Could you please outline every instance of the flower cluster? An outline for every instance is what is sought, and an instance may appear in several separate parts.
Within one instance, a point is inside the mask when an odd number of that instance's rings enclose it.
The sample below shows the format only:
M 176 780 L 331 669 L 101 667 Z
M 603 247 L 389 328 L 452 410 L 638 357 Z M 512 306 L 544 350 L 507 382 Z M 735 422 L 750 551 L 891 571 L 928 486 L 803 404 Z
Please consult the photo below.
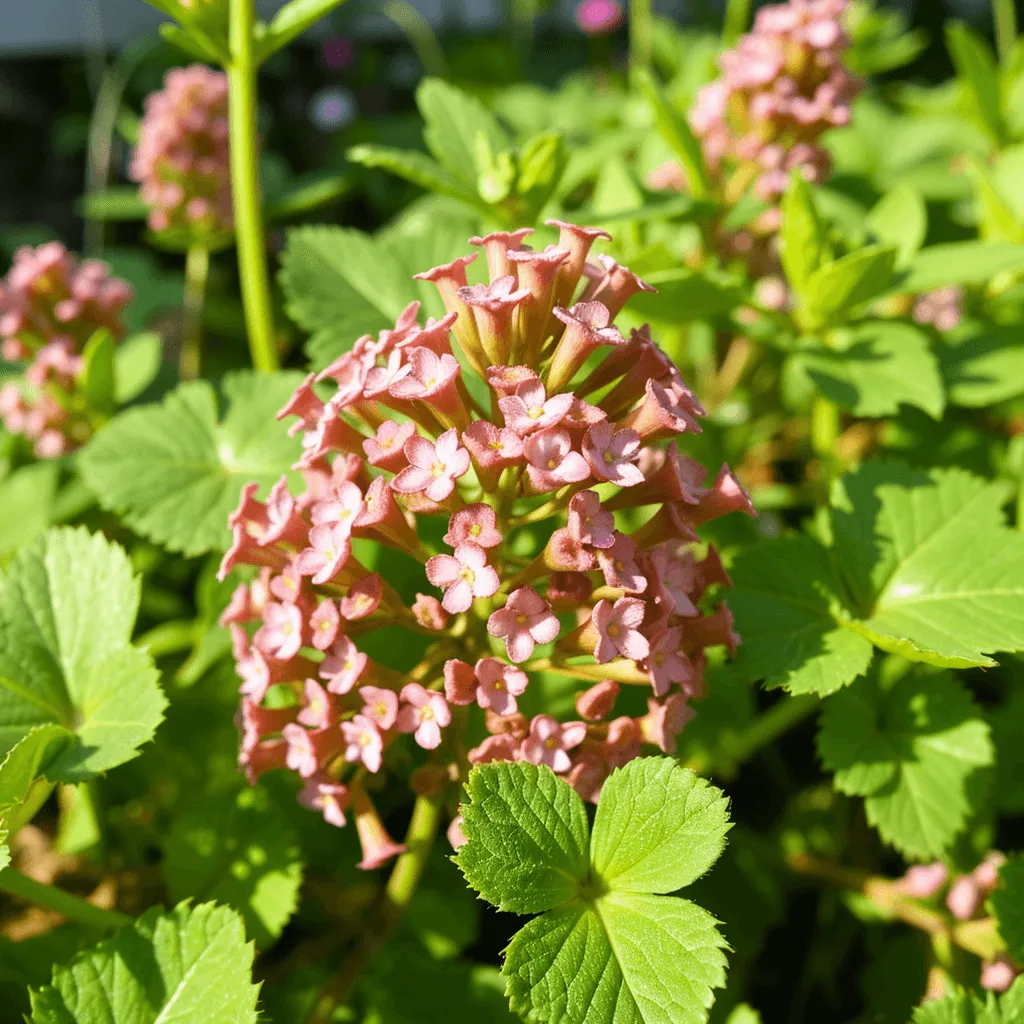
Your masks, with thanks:
M 707 165 L 722 181 L 726 199 L 735 202 L 751 187 L 757 197 L 772 204 L 785 192 L 791 172 L 797 168 L 807 180 L 819 183 L 827 178 L 831 167 L 828 152 L 819 143 L 820 136 L 829 129 L 850 123 L 851 104 L 860 84 L 841 63 L 849 42 L 841 22 L 848 0 L 791 0 L 758 10 L 753 30 L 720 57 L 721 77 L 700 89 L 689 119 L 702 144 Z M 757 226 L 761 233 L 770 234 L 779 227 L 780 211 L 774 206 L 763 214 Z
M 233 222 L 228 143 L 228 91 L 226 75 L 199 64 L 170 70 L 165 77 L 163 90 L 149 95 L 130 169 L 131 178 L 140 184 L 141 197 L 150 210 L 148 223 L 153 232 L 178 231 L 190 235 L 210 236 L 230 230 Z
M 623 24 L 624 16 L 622 6 L 615 0 L 582 0 L 577 5 L 575 11 L 575 19 L 578 26 L 584 33 L 591 36 L 604 35 L 614 31 Z
M 83 369 L 82 350 L 95 331 L 106 328 L 118 339 L 123 333 L 121 314 L 133 297 L 130 285 L 110 275 L 108 266 L 98 261 L 80 261 L 59 242 L 49 242 L 36 248 L 22 247 L 15 254 L 11 270 L 0 283 L 0 355 L 7 361 L 24 361 L 28 364 L 22 381 L 11 381 L 0 387 L 0 415 L 7 430 L 31 439 L 37 457 L 53 458 L 83 443 L 92 431 L 77 385 Z
M 340 825 L 351 806 L 364 847 L 363 867 L 375 867 L 397 851 L 367 796 L 366 777 L 385 770 L 391 749 L 414 743 L 433 756 L 411 779 L 418 790 L 463 777 L 470 764 L 517 759 L 548 765 L 594 802 L 608 773 L 651 747 L 670 752 L 705 688 L 706 648 L 739 644 L 726 605 L 700 610 L 705 594 L 730 581 L 715 550 L 698 543 L 697 528 L 734 510 L 754 514 L 744 489 L 725 465 L 709 483 L 705 468 L 679 450 L 678 436 L 700 431 L 701 405 L 645 327 L 624 337 L 613 321 L 631 296 L 650 287 L 608 256 L 590 254 L 601 231 L 553 221 L 558 241 L 539 251 L 524 246 L 529 229 L 471 239 L 485 253 L 490 283 L 469 284 L 467 270 L 477 253 L 417 275 L 436 286 L 449 312 L 421 326 L 416 303 L 376 338 L 367 336 L 297 390 L 280 415 L 297 417 L 307 490 L 296 496 L 283 477 L 262 502 L 249 484 L 229 522 L 234 536 L 220 573 L 242 564 L 260 567 L 252 583 L 240 585 L 222 619 L 232 630 L 243 698 L 241 763 L 252 780 L 268 768 L 289 767 L 305 780 L 300 800 Z M 389 582 L 357 561 L 352 541 L 361 537 L 395 549 L 423 564 L 423 590 L 409 606 Z M 403 676 L 360 651 L 359 637 L 383 625 L 402 626 L 433 640 L 420 664 Z M 519 704 L 538 671 L 577 681 L 577 720 L 559 721 L 549 713 L 527 715 Z M 439 549 L 423 539 L 443 531 L 419 528 L 438 516 L 444 530 Z
M 1007 860 L 1000 851 L 990 851 L 972 872 L 951 877 L 946 865 L 940 861 L 925 865 L 914 865 L 897 884 L 901 892 L 918 899 L 928 899 L 944 892 L 946 908 L 960 922 L 975 920 L 981 916 L 987 898 L 997 887 L 999 869 Z M 1020 969 L 1003 955 L 982 963 L 980 982 L 982 986 L 992 991 L 1002 992 L 1008 989 L 1017 975 L 1021 973 Z
M 946 332 L 954 330 L 962 321 L 964 309 L 964 289 L 959 286 L 949 286 L 919 295 L 913 302 L 912 315 L 915 322 L 924 326 L 932 326 L 939 331 Z

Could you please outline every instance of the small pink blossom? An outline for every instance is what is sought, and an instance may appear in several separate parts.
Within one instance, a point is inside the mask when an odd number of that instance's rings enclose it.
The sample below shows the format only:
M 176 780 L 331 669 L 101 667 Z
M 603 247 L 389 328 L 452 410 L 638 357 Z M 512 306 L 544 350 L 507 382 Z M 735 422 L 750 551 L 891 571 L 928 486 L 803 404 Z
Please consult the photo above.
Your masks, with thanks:
M 613 544 L 609 549 L 598 550 L 597 556 L 606 584 L 633 594 L 646 592 L 648 582 L 636 559 L 637 550 L 635 542 L 628 536 L 616 531 Z
M 405 444 L 416 432 L 415 424 L 411 422 L 399 422 L 389 419 L 383 421 L 377 429 L 375 436 L 364 441 L 362 445 L 370 465 L 395 473 L 406 465 L 406 460 L 403 449 Z
M 495 658 L 482 658 L 476 663 L 475 672 L 479 685 L 477 691 L 477 700 L 481 707 L 489 708 L 497 714 L 503 716 L 517 712 L 517 703 L 515 698 L 525 692 L 528 684 L 528 676 L 520 669 L 507 665 Z
M 301 805 L 310 809 L 320 811 L 325 821 L 337 827 L 344 827 L 346 823 L 344 811 L 348 808 L 349 796 L 347 788 L 326 775 L 315 775 L 305 780 L 304 786 L 298 797 L 298 801 Z
M 443 630 L 447 627 L 448 617 L 441 604 L 435 597 L 418 593 L 412 606 L 411 610 L 417 622 L 426 629 L 437 631 Z
M 589 35 L 602 35 L 612 32 L 622 24 L 624 16 L 622 6 L 615 0 L 582 0 L 576 7 L 575 16 L 576 23 L 582 31 Z
M 372 614 L 379 608 L 382 598 L 382 584 L 381 577 L 375 572 L 362 577 L 351 586 L 346 596 L 340 600 L 340 609 L 342 617 L 349 621 L 359 620 Z
M 376 723 L 380 730 L 390 729 L 396 722 L 399 705 L 398 695 L 394 691 L 372 686 L 365 686 L 360 688 L 358 692 L 364 703 L 362 715 Z
M 523 452 L 522 440 L 515 432 L 507 428 L 500 428 L 485 420 L 476 420 L 463 432 L 462 439 L 477 466 L 482 470 L 495 472 L 495 480 L 498 471 L 522 458 Z
M 558 425 L 566 415 L 573 401 L 572 394 L 559 394 L 546 399 L 544 385 L 538 378 L 519 384 L 513 396 L 499 399 L 499 404 L 506 426 L 522 436 Z
M 445 543 L 454 548 L 466 542 L 471 542 L 483 548 L 491 548 L 501 544 L 503 537 L 497 527 L 497 518 L 494 509 L 487 504 L 477 503 L 463 507 L 451 517 L 447 533 L 442 538 Z
M 635 486 L 644 482 L 643 472 L 634 464 L 640 456 L 641 438 L 636 432 L 628 428 L 615 431 L 610 423 L 604 422 L 590 428 L 584 439 L 583 449 L 585 457 L 597 479 L 611 482 L 623 487 Z
M 383 749 L 383 739 L 377 724 L 374 720 L 362 714 L 358 714 L 349 722 L 342 722 L 341 728 L 345 743 L 344 756 L 348 762 L 362 762 L 368 771 L 375 773 L 381 769 Z
M 338 753 L 341 747 L 341 736 L 336 728 L 310 730 L 293 722 L 283 727 L 282 734 L 288 745 L 285 765 L 305 779 L 317 773 L 323 763 Z
M 410 683 L 403 687 L 401 694 L 402 705 L 399 711 L 397 722 L 399 731 L 405 733 L 413 733 L 417 744 L 428 750 L 436 749 L 441 744 L 441 729 L 450 724 L 451 712 L 445 699 L 441 694 L 427 690 L 419 683 Z
M 448 702 L 462 707 L 471 704 L 476 700 L 477 684 L 476 673 L 473 666 L 458 659 L 449 659 L 444 666 L 445 695 Z
M 348 560 L 351 553 L 350 526 L 338 524 L 315 526 L 309 531 L 310 546 L 299 555 L 297 565 L 300 572 L 304 575 L 311 576 L 314 584 L 320 585 L 331 581 Z
M 934 895 L 941 890 L 948 880 L 949 874 L 947 866 L 942 861 L 937 861 L 931 864 L 923 865 L 913 865 L 898 883 L 900 889 L 907 895 L 919 899 L 926 899 Z
M 310 617 L 309 624 L 312 635 L 312 645 L 319 650 L 325 650 L 333 644 L 337 636 L 341 618 L 336 603 L 329 598 L 320 603 Z
M 490 635 L 504 638 L 508 657 L 516 664 L 526 661 L 532 654 L 535 644 L 548 644 L 557 637 L 560 627 L 557 617 L 552 612 L 549 604 L 531 587 L 520 587 L 511 593 L 505 606 L 492 613 L 487 622 L 487 630 Z
M 605 663 L 619 656 L 640 662 L 650 654 L 649 642 L 639 630 L 644 618 L 645 606 L 638 598 L 621 597 L 612 605 L 608 600 L 601 600 L 595 606 L 592 613 L 592 623 L 596 627 L 599 638 L 593 655 L 599 663 Z
M 342 694 L 348 693 L 355 685 L 367 666 L 368 658 L 366 654 L 358 650 L 350 638 L 344 635 L 339 637 L 331 648 L 327 651 L 327 655 L 321 664 L 319 672 L 320 677 L 327 680 L 327 688 L 331 693 Z
M 524 740 L 521 748 L 523 759 L 535 764 L 545 764 L 557 773 L 564 774 L 570 770 L 571 762 L 568 751 L 579 745 L 586 736 L 587 725 L 582 722 L 559 723 L 549 715 L 542 714 L 534 717 L 531 723 L 529 736 Z
M 664 753 L 674 753 L 676 749 L 676 738 L 695 714 L 685 695 L 678 693 L 674 693 L 661 700 L 647 698 L 648 712 L 639 722 L 644 741 L 659 747 Z
M 456 548 L 453 556 L 443 554 L 434 556 L 426 563 L 426 576 L 431 583 L 445 590 L 442 605 L 449 613 L 456 614 L 467 611 L 476 597 L 489 597 L 496 593 L 500 585 L 498 574 L 487 562 L 487 554 L 484 548 L 472 542 L 465 542 Z
M 332 695 L 314 679 L 307 679 L 304 684 L 303 695 L 303 705 L 297 716 L 297 721 L 308 728 L 316 730 L 325 729 L 335 724 L 337 720 L 337 710 L 335 701 Z
M 612 679 L 605 679 L 579 694 L 576 699 L 576 705 L 577 711 L 582 718 L 588 721 L 599 721 L 605 718 L 611 713 L 620 691 L 620 685 Z
M 457 851 L 469 841 L 463 830 L 463 815 L 458 815 L 452 819 L 447 831 L 447 838 L 452 848 Z
M 468 759 L 472 765 L 484 764 L 499 761 L 512 761 L 518 759 L 519 751 L 519 744 L 515 737 L 507 732 L 487 737 L 476 747 L 468 751 Z
M 418 436 L 408 439 L 403 450 L 410 465 L 401 471 L 392 482 L 392 487 L 400 493 L 409 494 L 423 491 L 432 501 L 443 502 L 455 490 L 455 480 L 465 474 L 470 464 L 469 452 L 460 446 L 458 433 L 453 428 L 440 435 L 435 443 Z
M 303 616 L 296 604 L 269 602 L 263 612 L 263 624 L 254 636 L 253 641 L 258 648 L 269 656 L 282 661 L 292 658 L 300 651 L 303 639 Z
M 693 676 L 693 668 L 685 653 L 681 650 L 682 630 L 676 626 L 663 631 L 653 639 L 649 656 L 644 666 L 650 678 L 656 696 L 665 696 L 673 683 L 680 683 L 684 688 Z
M 570 501 L 568 515 L 568 528 L 580 542 L 594 548 L 606 549 L 612 547 L 615 541 L 614 532 L 614 517 L 611 512 L 603 511 L 598 493 L 588 490 L 574 494 Z
M 584 481 L 590 477 L 590 469 L 585 459 L 577 452 L 572 450 L 571 438 L 565 430 L 551 429 L 528 435 L 523 448 L 528 463 L 527 472 L 531 487 L 537 493 L 554 490 L 564 485 Z

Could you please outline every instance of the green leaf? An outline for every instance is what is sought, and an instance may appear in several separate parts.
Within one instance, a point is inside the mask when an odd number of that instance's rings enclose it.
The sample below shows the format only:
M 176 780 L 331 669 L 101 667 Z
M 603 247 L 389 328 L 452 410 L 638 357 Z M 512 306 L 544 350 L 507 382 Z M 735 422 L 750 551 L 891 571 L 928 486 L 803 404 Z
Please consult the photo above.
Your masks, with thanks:
M 747 679 L 763 680 L 768 689 L 783 687 L 792 693 L 830 694 L 866 672 L 874 653 L 870 642 L 844 625 L 839 583 L 827 550 L 811 537 L 799 536 L 763 542 L 742 551 L 730 569 L 735 585 L 728 602 L 743 641 L 739 649 L 735 669 Z
M 892 284 L 897 252 L 894 246 L 868 246 L 822 266 L 811 275 L 801 296 L 801 319 L 811 326 L 838 323 L 858 306 L 883 293 Z
M 76 741 L 46 769 L 51 780 L 67 782 L 82 781 L 133 758 L 139 746 L 151 739 L 166 706 L 150 656 L 129 643 L 139 603 L 139 585 L 125 552 L 99 535 L 91 535 L 83 529 L 53 529 L 20 553 L 0 582 L 0 752 L 8 752 L 36 726 L 56 723 L 75 733 Z
M 1005 132 L 1003 121 L 998 68 L 990 47 L 984 39 L 962 22 L 953 21 L 946 26 L 946 40 L 960 83 L 972 102 L 978 121 L 996 144 L 1003 142 Z
M 146 219 L 149 210 L 140 197 L 138 188 L 134 186 L 115 186 L 99 192 L 88 194 L 80 198 L 76 205 L 78 214 L 89 219 L 112 221 L 140 221 Z
M 139 396 L 153 381 L 159 372 L 163 357 L 162 340 L 159 334 L 154 332 L 146 332 L 130 336 L 115 349 L 115 401 L 117 405 L 125 405 Z
M 480 205 L 479 196 L 472 190 L 428 155 L 414 150 L 404 150 L 365 144 L 350 148 L 345 155 L 350 161 L 365 167 L 383 169 L 428 191 L 460 200 L 476 206 Z
M 669 758 L 640 758 L 613 772 L 602 788 L 589 851 L 594 875 L 617 892 L 666 893 L 682 888 L 706 873 L 722 853 L 728 828 L 728 801 L 720 790 Z
M 55 967 L 51 984 L 31 993 L 32 1024 L 202 1024 L 256 1024 L 258 988 L 251 980 L 253 946 L 246 943 L 241 919 L 230 909 L 209 903 L 193 907 L 182 905 L 163 915 L 154 907 L 110 940 L 77 956 L 67 967 Z
M 643 319 L 669 325 L 676 325 L 710 317 L 730 310 L 743 301 L 743 293 L 740 287 L 729 278 L 707 275 L 687 270 L 651 271 L 644 279 L 656 288 L 656 292 L 641 292 L 632 297 L 629 304 L 629 312 Z
M 897 247 L 897 270 L 906 267 L 924 244 L 928 228 L 928 217 L 926 205 L 919 192 L 906 184 L 897 186 L 883 196 L 867 215 L 867 225 L 880 242 Z
M 499 154 L 511 148 L 512 140 L 494 117 L 479 100 L 445 81 L 434 78 L 425 78 L 416 89 L 416 103 L 425 121 L 424 139 L 432 155 L 473 194 L 477 194 L 478 173 L 485 169 L 478 166 L 478 137 L 482 138 L 492 154 Z
M 108 414 L 113 412 L 115 405 L 115 345 L 114 338 L 108 330 L 102 328 L 91 336 L 83 351 L 83 368 L 82 387 L 87 401 L 94 409 Z
M 920 408 L 936 419 L 940 418 L 945 406 L 943 380 L 927 334 L 914 326 L 896 322 L 870 321 L 851 330 L 849 347 L 839 350 L 817 345 L 812 349 L 802 350 L 793 356 L 801 370 L 809 376 L 820 393 L 856 416 L 878 418 L 897 414 L 902 403 Z
M 1024 977 L 1018 977 L 1008 991 L 1000 997 L 991 992 L 986 993 L 984 1001 L 976 994 L 961 990 L 940 999 L 931 999 L 914 1009 L 912 1019 L 913 1024 L 1019 1024 L 1024 1018 Z
M 384 245 L 360 231 L 333 227 L 304 227 L 290 231 L 282 260 L 280 283 L 285 294 L 288 314 L 312 335 L 305 347 L 314 368 L 321 368 L 350 347 L 359 336 L 391 327 L 408 304 L 418 299 L 417 291 L 397 256 Z
M 923 859 L 943 855 L 966 825 L 971 809 L 967 783 L 978 769 L 992 765 L 994 754 L 988 727 L 964 686 L 948 675 L 926 676 L 920 672 L 907 675 L 887 688 L 872 675 L 826 701 L 817 746 L 826 769 L 835 772 L 835 787 L 845 794 L 864 796 L 868 821 L 878 829 L 883 838 L 910 857 Z
M 191 56 L 201 61 L 214 64 L 227 63 L 230 59 L 229 55 L 207 41 L 194 35 L 177 25 L 164 23 L 159 26 L 160 35 L 170 44 L 177 47 Z
M 1001 484 L 989 484 L 959 469 L 933 470 L 926 474 L 894 464 L 869 463 L 837 484 L 833 498 L 833 529 L 836 555 L 855 602 L 863 609 L 856 627 L 878 647 L 904 657 L 950 667 L 991 666 L 990 652 L 1024 650 L 1024 536 L 1006 527 L 1002 510 L 1006 492 Z
M 0 481 L 0 561 L 5 561 L 52 524 L 59 479 L 59 465 L 50 461 L 22 467 Z
M 969 408 L 983 408 L 1024 394 L 1024 338 L 1019 327 L 983 324 L 959 340 L 944 339 L 945 343 L 938 347 L 937 352 L 947 384 L 949 400 L 952 404 Z
M 287 190 L 276 196 L 266 206 L 265 213 L 268 220 L 272 221 L 292 218 L 319 208 L 338 199 L 349 191 L 350 183 L 345 176 L 334 174 L 315 174 L 294 179 Z
M 906 273 L 897 283 L 898 291 L 917 294 L 953 285 L 987 285 L 991 279 L 1004 272 L 1016 272 L 1024 269 L 1024 245 L 981 241 L 968 241 L 929 246 L 915 256 Z
M 471 802 L 463 805 L 463 830 L 470 841 L 458 850 L 457 861 L 470 885 L 498 909 L 519 913 L 537 913 L 574 898 L 587 874 L 588 829 L 585 807 L 577 793 L 545 767 L 522 763 L 495 762 L 474 768 L 465 787 Z
M 52 764 L 74 739 L 73 734 L 62 725 L 46 724 L 31 729 L 8 753 L 0 765 L 0 829 L 13 834 L 34 815 L 51 791 L 53 786 L 45 778 L 45 774 Z
M 222 387 L 227 409 L 218 421 L 217 395 L 206 381 L 187 382 L 168 395 L 161 404 L 128 409 L 107 424 L 87 445 L 79 459 L 84 477 L 104 507 L 122 514 L 126 524 L 147 538 L 189 556 L 212 550 L 224 550 L 231 540 L 226 518 L 237 504 L 242 484 L 253 480 L 267 490 L 296 460 L 300 448 L 275 417 L 303 378 L 292 372 L 264 375 L 240 371 L 226 375 Z
M 1008 860 L 1000 869 L 997 888 L 991 895 L 989 903 L 992 912 L 997 920 L 1000 934 L 1007 947 L 1010 956 L 1018 963 L 1024 962 L 1024 857 L 1018 855 Z
M 826 231 L 816 208 L 812 189 L 801 173 L 794 172 L 788 189 L 781 202 L 782 224 L 779 236 L 780 254 L 787 281 L 798 294 L 803 294 L 811 277 L 829 257 Z
M 249 788 L 234 794 L 219 794 L 190 805 L 172 825 L 164 846 L 164 874 L 169 894 L 176 901 L 191 897 L 227 904 L 242 914 L 248 932 L 260 949 L 266 949 L 276 939 L 296 909 L 303 872 L 297 835 L 289 820 L 261 788 Z
M 271 22 L 258 34 L 254 47 L 256 64 L 262 64 L 272 55 L 312 27 L 334 9 L 342 4 L 345 0 L 290 0 L 277 13 Z
M 713 989 L 725 985 L 725 943 L 717 929 L 715 919 L 691 902 L 673 897 L 611 892 L 589 906 L 577 903 L 557 908 L 528 923 L 510 942 L 502 972 L 507 977 L 511 1008 L 530 1021 L 575 1024 L 702 1024 L 713 1001 Z

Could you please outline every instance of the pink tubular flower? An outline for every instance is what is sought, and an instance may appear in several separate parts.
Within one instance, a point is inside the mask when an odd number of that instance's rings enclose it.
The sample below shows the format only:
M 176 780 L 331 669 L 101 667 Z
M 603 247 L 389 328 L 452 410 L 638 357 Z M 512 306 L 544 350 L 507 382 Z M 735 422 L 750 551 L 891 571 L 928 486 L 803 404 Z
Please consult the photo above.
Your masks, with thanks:
M 398 713 L 397 724 L 400 732 L 413 734 L 418 745 L 427 750 L 437 749 L 441 741 L 441 729 L 451 723 L 451 712 L 442 694 L 429 691 L 417 683 L 411 683 L 404 686 L 400 694 L 402 705 Z
M 946 885 L 949 876 L 948 869 L 943 862 L 939 861 L 926 865 L 913 865 L 898 883 L 900 888 L 905 894 L 918 899 L 926 899 L 936 894 Z
M 345 597 L 341 599 L 340 606 L 341 615 L 348 621 L 358 620 L 373 614 L 379 608 L 382 598 L 382 583 L 381 578 L 378 574 L 373 573 L 359 579 L 352 586 Z
M 435 444 L 422 437 L 412 437 L 405 444 L 403 450 L 410 464 L 392 482 L 392 487 L 400 493 L 407 494 L 422 492 L 433 501 L 440 502 L 450 496 L 455 488 L 455 480 L 465 474 L 470 464 L 469 454 L 465 448 L 460 447 L 458 433 L 452 428 L 439 436 Z
M 555 773 L 564 774 L 570 770 L 571 762 L 568 751 L 579 745 L 586 736 L 586 724 L 581 722 L 560 723 L 548 715 L 542 714 L 534 717 L 530 727 L 529 735 L 521 747 L 523 759 L 532 763 L 548 765 Z
M 253 638 L 254 644 L 267 655 L 281 661 L 285 661 L 295 656 L 302 646 L 303 634 L 303 616 L 295 604 L 270 602 L 263 610 L 263 624 Z
M 449 703 L 462 706 L 471 704 L 476 700 L 477 682 L 476 673 L 472 665 L 457 659 L 449 659 L 444 665 L 445 695 Z
M 481 546 L 471 542 L 466 542 L 457 546 L 453 557 L 445 554 L 434 556 L 426 563 L 426 576 L 431 583 L 445 590 L 442 605 L 449 613 L 456 614 L 467 611 L 476 597 L 489 597 L 496 593 L 500 585 L 500 580 L 495 570 L 487 562 L 487 553 Z
M 309 533 L 310 546 L 301 553 L 297 564 L 299 571 L 304 575 L 311 576 L 313 584 L 321 584 L 331 581 L 348 560 L 351 552 L 350 534 L 351 528 L 340 524 L 315 526 Z
M 511 593 L 505 606 L 491 614 L 487 623 L 488 634 L 505 639 L 508 658 L 517 664 L 527 660 L 532 654 L 536 643 L 545 644 L 553 641 L 559 633 L 559 621 L 551 611 L 550 606 L 536 591 L 529 587 L 521 587 Z
M 359 784 L 353 784 L 350 788 L 351 802 L 356 815 L 356 826 L 363 853 L 362 859 L 357 866 L 363 870 L 374 870 L 381 867 L 394 857 L 405 852 L 405 846 L 394 842 L 380 819 L 379 815 L 364 787 Z
M 568 528 L 580 542 L 594 548 L 604 549 L 612 547 L 615 541 L 614 534 L 614 515 L 602 509 L 600 499 L 596 492 L 587 490 L 574 494 L 569 503 L 568 516 Z
M 480 660 L 476 663 L 475 674 L 479 683 L 476 696 L 481 707 L 490 709 L 499 715 L 507 715 L 517 712 L 516 697 L 524 693 L 528 684 L 528 677 L 522 670 L 509 666 L 494 658 L 489 657 Z
M 639 630 L 644 618 L 645 611 L 643 602 L 636 598 L 622 597 L 613 604 L 606 600 L 601 600 L 593 607 L 592 620 L 599 637 L 593 656 L 601 664 L 620 656 L 639 662 L 650 654 L 649 642 Z
M 382 765 L 383 741 L 378 724 L 374 719 L 362 714 L 358 714 L 349 722 L 342 722 L 341 729 L 345 742 L 344 755 L 348 762 L 362 762 L 368 771 L 376 773 Z
M 664 696 L 675 683 L 685 686 L 693 676 L 693 668 L 686 655 L 681 651 L 682 631 L 679 627 L 673 627 L 661 632 L 651 643 L 651 649 L 645 665 L 656 696 Z
M 320 677 L 327 680 L 327 688 L 331 693 L 346 694 L 353 688 L 363 673 L 368 663 L 368 656 L 357 649 L 351 639 L 345 636 L 340 636 L 328 651 L 320 667 Z
M 581 717 L 588 721 L 599 721 L 605 718 L 611 713 L 620 691 L 620 685 L 611 679 L 604 679 L 576 697 L 576 708 Z
M 374 437 L 363 441 L 363 447 L 370 465 L 386 470 L 396 472 L 406 465 L 406 459 L 403 448 L 405 444 L 416 432 L 415 424 L 411 422 L 400 423 L 393 420 L 385 420 L 380 424 Z
M 328 776 L 313 776 L 305 780 L 303 789 L 298 796 L 298 801 L 301 805 L 310 809 L 320 811 L 325 821 L 337 827 L 342 827 L 346 825 L 345 811 L 349 802 L 349 793 L 346 787 L 336 782 Z
M 546 399 L 544 385 L 538 378 L 519 384 L 513 396 L 499 399 L 499 404 L 506 426 L 521 436 L 556 426 L 563 420 L 573 402 L 573 396 L 569 394 L 559 394 Z
M 497 520 L 495 512 L 489 505 L 480 503 L 463 507 L 451 517 L 447 533 L 442 538 L 445 543 L 454 548 L 464 543 L 473 543 L 483 548 L 492 548 L 502 543 L 503 538 L 497 527 Z
M 531 487 L 537 494 L 553 490 L 567 484 L 581 482 L 590 477 L 590 470 L 585 459 L 578 452 L 573 451 L 569 434 L 565 430 L 551 429 L 528 435 L 524 447 L 524 453 L 528 462 L 527 473 Z
M 398 696 L 394 691 L 372 686 L 365 686 L 360 688 L 358 692 L 364 703 L 362 715 L 375 723 L 380 730 L 386 731 L 394 726 L 397 718 L 399 703 Z
M 665 753 L 674 753 L 676 749 L 676 738 L 695 714 L 693 708 L 689 706 L 687 697 L 682 694 L 674 693 L 659 701 L 653 698 L 648 699 L 648 714 L 639 720 L 644 741 L 658 747 Z
M 339 753 L 342 746 L 342 734 L 335 728 L 329 728 L 310 730 L 296 723 L 289 723 L 282 728 L 282 735 L 287 743 L 286 765 L 304 778 L 308 778 L 318 773 L 323 765 Z
M 610 423 L 604 422 L 589 428 L 584 440 L 584 454 L 596 479 L 613 482 L 622 487 L 630 487 L 644 482 L 644 475 L 635 463 L 639 456 L 641 438 L 636 432 L 628 428 L 615 431 Z

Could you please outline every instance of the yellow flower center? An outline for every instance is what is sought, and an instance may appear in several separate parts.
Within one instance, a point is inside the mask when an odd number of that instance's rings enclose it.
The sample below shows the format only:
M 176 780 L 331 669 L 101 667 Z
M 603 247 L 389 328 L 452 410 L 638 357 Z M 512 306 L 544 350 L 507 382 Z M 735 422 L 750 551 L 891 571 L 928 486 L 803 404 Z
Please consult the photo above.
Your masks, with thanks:
M 444 464 L 438 461 L 433 464 L 431 468 L 431 472 L 434 478 L 439 478 L 444 475 L 445 469 Z
M 613 622 L 608 628 L 605 632 L 610 636 L 619 636 L 619 627 Z
M 605 464 L 610 464 L 614 461 L 612 455 L 609 451 L 605 451 L 602 457 Z
M 482 532 L 482 527 L 479 525 L 481 524 L 473 523 L 468 532 L 473 536 L 479 536 Z
M 554 470 L 557 466 L 557 460 L 554 458 L 549 458 L 547 465 L 548 470 Z
M 537 419 L 541 418 L 544 412 L 543 407 L 539 406 L 534 406 L 528 410 L 528 416 L 532 419 Z
M 475 580 L 475 573 L 469 566 L 463 566 L 460 572 L 460 578 L 470 584 L 472 584 Z
M 519 625 L 525 625 L 528 620 L 528 616 L 520 612 L 515 618 L 515 622 Z
M 424 706 L 420 712 L 420 718 L 424 721 L 432 720 L 434 717 L 433 709 L 429 706 Z
M 375 709 L 378 716 L 382 718 L 386 716 L 388 710 L 387 706 L 384 701 L 379 701 L 377 704 Z
M 499 440 L 493 440 L 488 443 L 488 447 L 495 451 L 503 451 L 504 447 L 503 443 Z
M 547 749 L 552 750 L 558 748 L 558 740 L 553 736 L 544 741 L 544 745 Z

